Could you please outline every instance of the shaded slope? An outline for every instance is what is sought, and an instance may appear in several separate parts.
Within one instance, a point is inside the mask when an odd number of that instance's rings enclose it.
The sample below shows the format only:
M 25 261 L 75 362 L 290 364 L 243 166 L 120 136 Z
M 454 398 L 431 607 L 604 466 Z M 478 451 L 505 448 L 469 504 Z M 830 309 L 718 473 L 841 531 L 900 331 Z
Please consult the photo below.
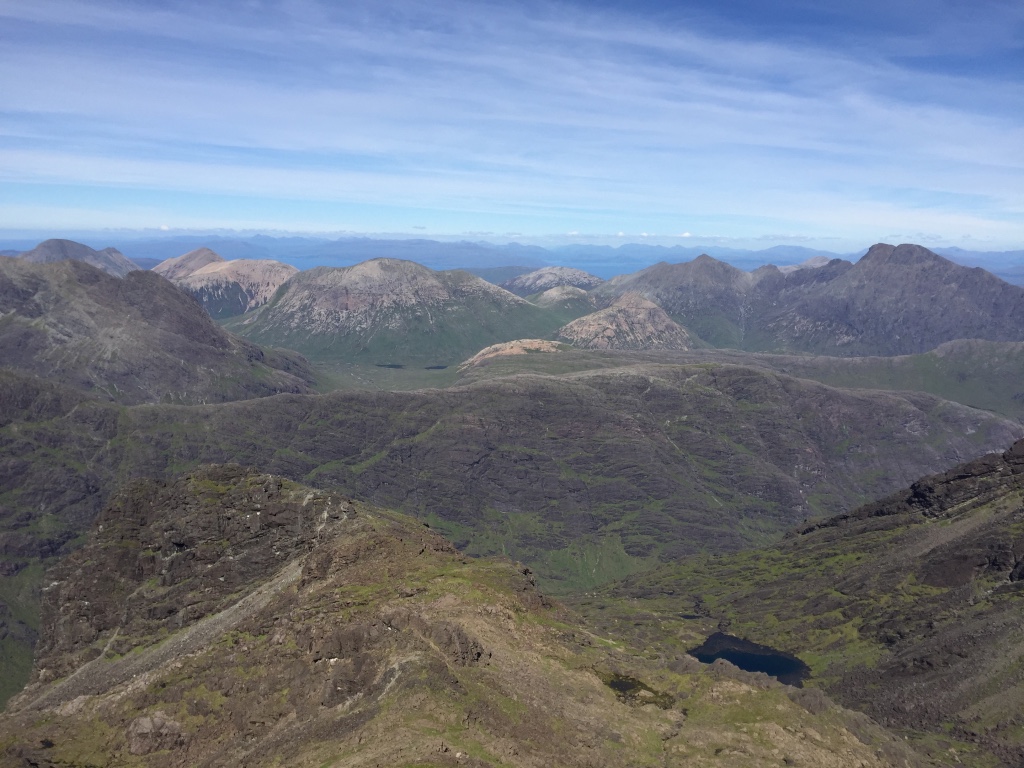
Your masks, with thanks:
M 773 548 L 714 559 L 701 559 L 632 578 L 615 592 L 657 615 L 702 614 L 692 624 L 730 627 L 728 631 L 788 650 L 811 663 L 816 681 L 840 700 L 889 725 L 918 733 L 923 742 L 937 747 L 948 737 L 967 746 L 976 744 L 1008 766 L 1020 765 L 1024 755 L 1019 719 L 1024 692 L 1024 441 L 1003 454 L 993 454 L 920 481 L 886 499 L 804 528 Z M 648 635 L 648 642 L 664 642 L 680 628 L 669 625 Z
M 108 248 L 98 251 L 75 241 L 56 239 L 52 239 L 43 242 L 31 250 L 18 254 L 18 258 L 31 263 L 46 264 L 69 260 L 86 263 L 116 277 L 122 277 L 140 268 L 114 248 Z
M 137 483 L 113 500 L 84 547 L 53 572 L 36 681 L 0 720 L 0 747 L 12 765 L 85 765 L 117 761 L 140 765 L 535 765 L 606 766 L 721 764 L 777 765 L 783 753 L 787 762 L 828 767 L 918 765 L 922 762 L 879 727 L 820 698 L 809 705 L 794 690 L 721 666 L 709 670 L 687 658 L 646 659 L 610 646 L 536 592 L 526 571 L 506 563 L 466 560 L 440 538 L 407 518 L 236 467 L 211 467 L 168 484 Z
M 556 316 L 465 272 L 435 272 L 417 264 L 393 259 L 377 259 L 346 268 L 318 267 L 292 277 L 265 306 L 229 323 L 228 327 L 256 341 L 297 350 L 315 360 L 340 360 L 383 365 L 450 365 L 460 362 L 487 345 L 517 338 L 547 336 L 560 324 Z
M 103 493 L 67 498 L 53 492 L 53 472 L 61 472 L 62 488 L 107 489 L 115 477 L 164 475 L 206 461 L 238 461 L 324 485 L 434 520 L 474 553 L 507 552 L 531 563 L 544 577 L 582 586 L 624 574 L 654 557 L 671 558 L 698 551 L 734 549 L 811 516 L 891 491 L 926 471 L 1007 444 L 1022 434 L 1020 426 L 925 395 L 848 392 L 741 367 L 696 365 L 595 373 L 564 378 L 518 377 L 449 390 L 402 393 L 340 393 L 316 397 L 281 396 L 273 399 L 199 408 L 170 407 L 111 410 L 64 400 L 42 388 L 24 394 L 17 418 L 0 431 L 6 477 L 20 479 L 8 499 L 12 511 L 46 508 L 53 529 L 76 529 L 84 503 L 95 504 Z M 31 382 L 9 381 L 13 392 L 27 391 Z
M 4 366 L 32 373 L 117 402 L 215 402 L 285 392 L 311 391 L 312 373 L 299 356 L 263 350 L 220 329 L 195 302 L 153 272 L 137 270 L 118 280 L 78 260 L 39 265 L 17 260 L 0 261 L 0 359 Z

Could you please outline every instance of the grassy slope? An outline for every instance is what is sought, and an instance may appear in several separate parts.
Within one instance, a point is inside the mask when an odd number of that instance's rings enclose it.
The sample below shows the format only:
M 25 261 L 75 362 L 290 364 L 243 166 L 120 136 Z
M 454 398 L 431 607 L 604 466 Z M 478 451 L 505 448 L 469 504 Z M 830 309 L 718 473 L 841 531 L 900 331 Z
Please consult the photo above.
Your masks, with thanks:
M 651 363 L 715 362 L 751 365 L 839 387 L 896 391 L 921 391 L 1020 421 L 1024 419 L 1024 349 L 1023 343 L 965 340 L 947 343 L 929 353 L 897 357 L 848 358 L 755 354 L 725 350 L 703 350 L 669 353 L 601 352 L 584 351 L 493 360 L 486 366 L 463 371 L 461 381 L 472 381 L 529 372 L 551 375 L 634 365 L 640 362 Z

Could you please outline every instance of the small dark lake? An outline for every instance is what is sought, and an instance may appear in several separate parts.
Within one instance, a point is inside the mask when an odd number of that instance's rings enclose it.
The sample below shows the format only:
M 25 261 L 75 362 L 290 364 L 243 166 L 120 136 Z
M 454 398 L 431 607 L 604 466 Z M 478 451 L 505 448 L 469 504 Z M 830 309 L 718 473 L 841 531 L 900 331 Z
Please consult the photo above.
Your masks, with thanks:
M 742 670 L 750 672 L 761 672 L 777 678 L 780 682 L 797 687 L 802 687 L 802 682 L 810 676 L 810 668 L 797 657 L 773 648 L 720 632 L 715 632 L 701 645 L 687 652 L 703 663 L 710 663 L 718 659 L 724 659 Z

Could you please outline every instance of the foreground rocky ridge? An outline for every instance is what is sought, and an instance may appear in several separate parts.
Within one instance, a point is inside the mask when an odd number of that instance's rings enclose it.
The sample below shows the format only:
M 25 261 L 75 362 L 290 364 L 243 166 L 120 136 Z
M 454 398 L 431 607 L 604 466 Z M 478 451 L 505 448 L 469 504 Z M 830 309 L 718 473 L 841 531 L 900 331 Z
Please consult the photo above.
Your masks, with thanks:
M 1024 759 L 1020 714 L 1024 693 L 1024 501 L 1024 440 L 1004 453 L 991 455 L 916 482 L 907 489 L 843 515 L 805 526 L 774 548 L 721 558 L 702 559 L 631 578 L 610 594 L 628 597 L 628 611 L 647 611 L 652 621 L 643 623 L 643 643 L 675 645 L 678 638 L 714 625 L 797 654 L 811 665 L 816 683 L 843 702 L 892 727 L 904 729 L 935 754 L 955 752 L 966 764 L 1018 766 Z M 694 615 L 690 622 L 662 618 Z
M 0 716 L 0 751 L 11 766 L 83 766 L 115 762 L 143 766 L 220 765 L 567 765 L 727 765 L 906 766 L 924 762 L 868 719 L 759 675 L 746 675 L 725 664 L 706 668 L 686 656 L 646 658 L 602 640 L 537 592 L 527 572 L 508 563 L 468 560 L 441 538 L 410 519 L 239 467 L 209 467 L 169 483 L 137 482 L 113 499 L 83 547 L 52 572 L 35 682 Z

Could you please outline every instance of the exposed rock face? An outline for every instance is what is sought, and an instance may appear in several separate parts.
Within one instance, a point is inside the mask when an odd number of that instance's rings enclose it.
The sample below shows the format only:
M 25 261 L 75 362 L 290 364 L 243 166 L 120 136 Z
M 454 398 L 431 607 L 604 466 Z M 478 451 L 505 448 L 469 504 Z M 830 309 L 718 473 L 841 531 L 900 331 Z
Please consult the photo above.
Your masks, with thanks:
M 208 248 L 203 247 L 189 252 L 181 256 L 168 259 L 153 267 L 153 271 L 173 282 L 186 277 L 207 266 L 224 263 L 225 261 L 220 255 Z
M 919 766 L 922 761 L 884 730 L 818 695 L 810 708 L 767 677 L 742 673 L 724 663 L 710 670 L 683 656 L 668 664 L 604 642 L 536 590 L 529 570 L 509 562 L 461 557 L 448 542 L 409 518 L 237 467 L 209 467 L 170 483 L 136 482 L 103 514 L 85 546 L 53 571 L 36 681 L 0 715 L 0 737 L 5 765 L 54 766 L 133 763 L 164 768 L 185 765 L 318 765 L 341 754 L 350 765 L 591 766 L 713 764 L 740 754 L 745 765 L 774 767 L 781 759 L 825 768 Z M 629 681 L 631 694 L 616 693 L 620 682 Z M 761 712 L 757 721 L 729 713 Z M 104 605 L 100 621 L 87 608 Z
M 214 318 L 221 318 L 236 316 L 266 304 L 278 289 L 300 270 L 290 265 L 270 260 L 235 260 L 211 263 L 173 282 L 181 288 L 195 297 Z
M 595 308 L 596 304 L 586 291 L 574 286 L 559 286 L 545 291 L 536 296 L 531 300 L 538 306 L 548 308 L 556 308 L 568 306 L 577 306 Z
M 562 327 L 557 333 L 558 337 L 577 347 L 585 349 L 631 349 L 635 350 L 664 349 L 687 350 L 694 346 L 694 340 L 684 328 L 673 321 L 660 307 L 636 293 L 626 293 L 618 298 L 612 306 L 578 319 Z
M 178 749 L 184 746 L 186 741 L 181 724 L 170 718 L 163 712 L 158 710 L 149 715 L 144 715 L 132 721 L 127 730 L 127 742 L 128 752 L 132 755 L 140 756 L 159 751 L 168 751 Z
M 229 325 L 232 329 L 258 341 L 296 349 L 313 357 L 340 357 L 366 362 L 455 364 L 487 345 L 516 338 L 549 334 L 557 325 L 557 318 L 504 290 L 465 272 L 435 272 L 415 263 L 391 259 L 375 259 L 348 268 L 318 267 L 293 276 L 266 306 Z
M 313 375 L 300 356 L 265 351 L 220 329 L 193 300 L 154 273 L 135 269 L 119 280 L 79 260 L 50 264 L 32 264 L 19 259 L 0 261 L 0 314 L 6 315 L 0 327 L 0 359 L 4 365 L 50 379 L 110 400 L 126 403 L 155 402 L 214 402 L 286 391 L 308 392 Z
M 460 368 L 466 368 L 478 366 L 496 358 L 538 353 L 559 353 L 564 347 L 557 342 L 537 339 L 521 339 L 490 346 L 482 350 L 468 360 L 461 364 Z
M 298 272 L 297 268 L 277 261 L 239 259 L 227 261 L 208 248 L 201 248 L 180 256 L 166 260 L 153 269 L 196 298 L 212 317 L 219 319 L 239 315 L 265 304 L 283 283 Z
M 59 239 L 52 239 L 43 242 L 31 250 L 19 254 L 18 258 L 35 264 L 46 264 L 69 260 L 77 261 L 86 263 L 116 277 L 122 277 L 140 268 L 114 248 L 108 248 L 98 251 L 74 241 Z
M 543 268 L 516 277 L 501 284 L 502 287 L 519 296 L 527 296 L 547 291 L 553 288 L 566 286 L 579 288 L 586 291 L 601 285 L 604 281 L 600 278 L 578 269 L 556 266 Z
M 767 643 L 786 642 L 786 651 L 818 658 L 816 673 L 829 694 L 892 727 L 907 729 L 910 734 L 930 733 L 984 750 L 978 759 L 1019 766 L 1024 760 L 1024 739 L 1018 726 L 1024 679 L 1016 670 L 1024 650 L 1024 440 L 1002 454 L 992 454 L 913 483 L 909 488 L 846 514 L 804 526 L 776 547 L 635 577 L 622 591 L 649 610 L 705 615 L 697 621 Z M 667 625 L 671 643 L 680 629 Z
M 635 291 L 661 306 L 672 318 L 715 346 L 752 350 L 795 351 L 848 356 L 923 353 L 949 340 L 973 338 L 1001 341 L 1024 341 L 1024 288 L 1011 285 L 983 270 L 961 267 L 917 245 L 892 246 L 879 243 L 855 265 L 838 259 L 814 268 L 785 272 L 775 267 L 764 267 L 748 274 L 704 255 L 686 264 L 659 264 L 634 274 L 618 277 L 594 290 L 595 295 L 609 302 L 626 291 Z

